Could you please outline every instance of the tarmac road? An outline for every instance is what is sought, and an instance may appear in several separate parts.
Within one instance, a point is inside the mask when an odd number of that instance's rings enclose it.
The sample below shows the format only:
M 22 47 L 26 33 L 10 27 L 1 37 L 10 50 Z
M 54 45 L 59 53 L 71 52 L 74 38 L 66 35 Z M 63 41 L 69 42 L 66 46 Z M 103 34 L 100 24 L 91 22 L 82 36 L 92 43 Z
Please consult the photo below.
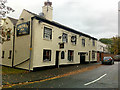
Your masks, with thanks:
M 115 64 L 113 65 L 102 65 L 102 66 L 97 68 L 90 71 L 82 72 L 84 73 L 79 73 L 72 75 L 59 78 L 48 80 L 41 82 L 25 85 L 21 85 L 12 87 L 13 88 L 118 88 L 118 64 L 120 64 L 120 62 L 115 62 Z

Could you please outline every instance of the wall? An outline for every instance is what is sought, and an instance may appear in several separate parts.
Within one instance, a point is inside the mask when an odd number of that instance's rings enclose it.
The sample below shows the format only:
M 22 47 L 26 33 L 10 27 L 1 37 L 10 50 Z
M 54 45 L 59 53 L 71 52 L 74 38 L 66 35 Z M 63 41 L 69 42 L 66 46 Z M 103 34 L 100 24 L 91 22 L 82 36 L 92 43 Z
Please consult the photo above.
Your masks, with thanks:
M 4 28 L 6 29 L 11 28 L 12 29 L 11 32 L 11 36 L 10 34 L 11 37 L 9 41 L 4 41 L 4 43 L 2 45 L 2 51 L 5 51 L 4 58 L 2 58 L 2 65 L 4 65 L 12 67 L 12 62 L 13 48 L 13 36 L 14 30 L 14 26 L 8 17 L 7 19 L 6 17 L 6 20 L 3 25 Z M 9 55 L 9 51 L 11 50 L 12 51 L 11 58 L 12 59 L 8 59 Z
M 29 60 L 30 56 L 30 48 L 31 34 L 31 26 L 30 29 L 30 34 L 29 35 L 17 36 L 15 32 L 15 51 L 14 60 L 15 58 L 14 62 L 14 66 L 19 67 L 17 68 L 29 69 L 29 62 L 30 58 Z M 29 13 L 25 10 L 24 9 L 20 17 L 18 23 L 17 21 L 17 25 L 21 24 L 22 23 L 30 21 L 31 23 L 31 18 L 33 15 Z M 30 69 L 32 70 L 33 69 L 32 66 L 32 62 L 33 64 L 32 59 L 30 65 L 31 65 Z M 21 20 L 22 17 L 24 20 Z
M 97 41 L 97 51 L 104 52 L 108 52 L 108 46 L 106 44 L 102 43 L 99 41 Z
M 78 37 L 80 36 L 74 33 L 70 32 L 69 32 L 60 28 L 53 26 L 49 24 L 43 22 L 39 23 L 39 20 L 34 19 L 33 24 L 33 61 L 34 59 L 33 63 L 33 67 L 35 67 L 50 66 L 55 65 L 56 57 L 56 51 L 60 51 L 59 64 L 59 65 L 70 64 L 79 64 L 80 62 L 80 55 L 78 55 L 78 52 L 87 52 L 91 51 L 92 52 L 92 50 L 96 51 L 97 49 L 97 47 L 96 46 L 92 46 L 92 39 L 90 40 L 89 38 L 82 36 Z M 47 49 L 52 50 L 52 55 L 51 59 L 52 61 L 47 62 L 43 62 L 43 49 Z M 52 29 L 52 40 L 48 40 L 43 38 L 44 26 L 45 26 Z M 65 49 L 59 49 L 59 43 L 63 42 L 61 41 L 63 40 L 58 38 L 60 35 L 61 37 L 63 32 L 64 33 L 68 34 L 68 43 L 65 43 L 64 48 Z M 68 50 L 74 50 L 74 58 L 73 62 L 68 61 Z M 71 36 L 73 35 L 77 35 L 77 43 L 76 45 L 72 45 L 71 42 Z M 86 47 L 83 47 L 81 43 L 82 43 L 82 38 L 85 38 L 86 42 Z M 65 51 L 65 59 L 62 60 L 61 57 L 61 51 Z M 95 54 L 96 56 L 95 55 L 95 60 L 92 60 L 92 53 L 91 54 L 90 58 L 91 57 L 90 61 L 97 61 L 97 53 Z M 89 55 L 86 55 L 86 61 L 89 61 Z M 96 45 L 97 45 L 96 41 L 95 44 Z

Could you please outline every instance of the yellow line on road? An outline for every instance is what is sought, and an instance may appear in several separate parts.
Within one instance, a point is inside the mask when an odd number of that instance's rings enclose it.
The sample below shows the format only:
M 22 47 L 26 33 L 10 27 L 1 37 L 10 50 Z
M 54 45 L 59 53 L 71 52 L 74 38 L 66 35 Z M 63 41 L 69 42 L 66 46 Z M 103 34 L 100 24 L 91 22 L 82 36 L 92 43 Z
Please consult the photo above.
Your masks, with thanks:
M 59 78 L 60 78 L 72 75 L 83 72 L 91 70 L 99 67 L 100 66 L 102 65 L 95 65 L 93 66 L 89 66 L 89 67 L 78 70 L 71 72 L 61 75 L 54 77 L 42 80 L 30 82 L 26 82 L 15 84 L 10 84 L 1 86 L 4 88 L 10 88 L 14 86 L 20 85 L 24 85 L 36 83 L 43 82 L 56 79 Z

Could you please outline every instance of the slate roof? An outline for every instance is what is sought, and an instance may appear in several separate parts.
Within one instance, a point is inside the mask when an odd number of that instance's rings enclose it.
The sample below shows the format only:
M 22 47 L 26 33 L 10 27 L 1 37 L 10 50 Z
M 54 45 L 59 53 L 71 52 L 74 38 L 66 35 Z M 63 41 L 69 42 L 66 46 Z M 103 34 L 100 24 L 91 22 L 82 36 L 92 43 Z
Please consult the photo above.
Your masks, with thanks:
M 11 17 L 8 17 L 15 26 L 18 20 Z
M 54 21 L 50 21 L 46 19 L 45 18 L 38 15 L 29 11 L 25 9 L 24 10 L 33 15 L 35 16 L 31 18 L 35 18 L 39 20 L 50 24 L 63 29 L 67 31 L 68 31 L 81 35 L 79 36 L 84 36 L 90 38 L 94 40 L 97 40 L 97 38 L 91 37 L 91 36 L 84 33 L 80 32 L 68 27 Z

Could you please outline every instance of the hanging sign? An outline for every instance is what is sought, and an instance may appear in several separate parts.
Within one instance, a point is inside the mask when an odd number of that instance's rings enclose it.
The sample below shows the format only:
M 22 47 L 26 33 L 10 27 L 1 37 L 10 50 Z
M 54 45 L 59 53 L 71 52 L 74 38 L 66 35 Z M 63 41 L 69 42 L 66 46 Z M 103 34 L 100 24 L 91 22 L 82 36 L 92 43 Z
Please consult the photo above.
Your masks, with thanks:
M 28 35 L 29 35 L 30 31 L 30 22 L 27 22 L 17 25 L 17 36 Z
M 64 48 L 64 43 L 60 43 L 59 46 L 60 44 L 60 49 Z

